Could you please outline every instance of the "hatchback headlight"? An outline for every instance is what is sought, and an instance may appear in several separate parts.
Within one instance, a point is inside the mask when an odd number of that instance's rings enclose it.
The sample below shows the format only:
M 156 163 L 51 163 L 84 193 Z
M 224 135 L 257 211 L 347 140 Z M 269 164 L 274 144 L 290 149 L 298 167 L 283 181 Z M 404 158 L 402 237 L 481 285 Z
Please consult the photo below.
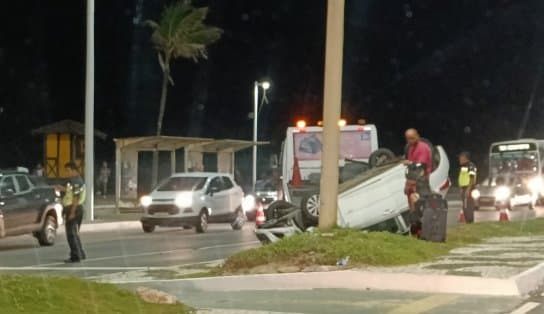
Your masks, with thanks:
M 175 199 L 175 203 L 178 208 L 184 208 L 191 207 L 193 203 L 193 197 L 192 192 L 184 192 L 177 194 L 177 195 Z
M 475 200 L 479 199 L 481 195 L 480 191 L 476 189 L 474 189 L 471 193 L 471 197 Z
M 255 209 L 256 205 L 256 200 L 254 196 L 252 195 L 248 195 L 244 197 L 242 201 L 242 208 L 244 212 L 247 212 L 252 210 Z
M 528 186 L 531 192 L 536 195 L 540 193 L 543 189 L 544 187 L 544 183 L 541 177 L 534 177 L 528 181 Z
M 497 201 L 504 201 L 508 199 L 511 195 L 511 191 L 510 188 L 503 186 L 499 186 L 495 191 L 494 195 Z
M 144 207 L 149 207 L 152 203 L 152 197 L 147 195 L 140 198 L 140 204 Z

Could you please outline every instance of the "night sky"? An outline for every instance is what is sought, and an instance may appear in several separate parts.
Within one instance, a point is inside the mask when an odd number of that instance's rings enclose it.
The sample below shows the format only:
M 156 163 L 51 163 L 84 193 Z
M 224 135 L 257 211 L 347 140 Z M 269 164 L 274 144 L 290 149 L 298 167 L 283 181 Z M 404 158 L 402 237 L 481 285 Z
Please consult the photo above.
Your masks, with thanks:
M 482 160 L 490 143 L 497 140 L 515 138 L 526 106 L 534 89 L 534 106 L 525 136 L 542 138 L 543 94 L 541 72 L 544 55 L 544 2 L 540 0 L 404 0 L 346 0 L 346 13 L 343 116 L 353 123 L 362 117 L 378 126 L 380 145 L 401 153 L 404 128 L 415 127 L 432 142 L 444 145 L 452 157 L 461 150 L 473 151 L 478 162 Z M 209 60 L 196 63 L 181 59 L 173 65 L 174 87 L 170 89 L 165 122 L 165 135 L 251 139 L 252 123 L 247 114 L 252 110 L 252 81 L 267 78 L 273 83 L 268 96 L 270 103 L 262 109 L 260 120 L 260 139 L 273 141 L 268 151 L 279 152 L 279 145 L 286 126 L 291 125 L 299 118 L 315 121 L 321 120 L 326 0 L 201 0 L 194 3 L 211 7 L 208 22 L 224 29 L 224 38 L 209 48 Z M 41 159 L 41 139 L 30 136 L 30 129 L 65 118 L 84 121 L 85 0 L 48 0 L 6 1 L 1 12 L 0 57 L 0 105 L 3 109 L 0 118 L 1 167 L 23 164 L 30 166 Z M 160 91 L 160 70 L 149 39 L 150 33 L 141 23 L 148 19 L 158 19 L 161 9 L 171 1 L 149 0 L 96 0 L 96 126 L 110 136 L 106 142 L 97 141 L 97 158 L 113 160 L 113 137 L 152 135 L 155 127 Z

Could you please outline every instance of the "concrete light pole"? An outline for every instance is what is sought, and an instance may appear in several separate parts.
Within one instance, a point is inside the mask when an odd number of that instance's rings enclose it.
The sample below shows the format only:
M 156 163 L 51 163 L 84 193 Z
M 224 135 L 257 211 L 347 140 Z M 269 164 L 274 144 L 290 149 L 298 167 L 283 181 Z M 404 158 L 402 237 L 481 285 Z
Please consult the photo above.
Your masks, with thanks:
M 323 124 L 323 139 L 322 168 L 320 190 L 319 229 L 328 229 L 336 226 L 337 214 L 338 190 L 338 185 L 339 175 L 338 168 L 340 129 L 338 123 L 340 119 L 341 110 L 342 90 L 343 45 L 344 37 L 344 18 L 345 0 L 328 0 L 326 42 L 326 53 L 324 87 Z
M 262 82 L 254 81 L 254 104 L 253 127 L 253 146 L 252 169 L 252 189 L 254 191 L 257 178 L 257 152 L 258 130 L 258 122 L 259 100 L 259 87 L 262 87 L 264 92 L 262 97 L 266 97 L 266 92 L 270 87 L 270 83 L 267 81 Z
M 87 9 L 86 62 L 86 75 L 85 98 L 85 134 L 84 138 L 85 144 L 85 152 L 84 161 L 85 169 L 86 201 L 85 205 L 86 211 L 86 219 L 94 221 L 94 19 L 95 7 L 94 0 L 87 0 Z

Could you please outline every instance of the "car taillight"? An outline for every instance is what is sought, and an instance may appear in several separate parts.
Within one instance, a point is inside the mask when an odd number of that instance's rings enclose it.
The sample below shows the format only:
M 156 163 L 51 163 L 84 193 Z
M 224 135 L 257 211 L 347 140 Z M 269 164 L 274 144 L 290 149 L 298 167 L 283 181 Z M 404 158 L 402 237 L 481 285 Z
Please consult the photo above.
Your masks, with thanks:
M 441 190 L 439 191 L 443 191 L 447 189 L 451 186 L 451 182 L 449 178 L 447 178 L 447 180 L 441 185 L 439 189 Z

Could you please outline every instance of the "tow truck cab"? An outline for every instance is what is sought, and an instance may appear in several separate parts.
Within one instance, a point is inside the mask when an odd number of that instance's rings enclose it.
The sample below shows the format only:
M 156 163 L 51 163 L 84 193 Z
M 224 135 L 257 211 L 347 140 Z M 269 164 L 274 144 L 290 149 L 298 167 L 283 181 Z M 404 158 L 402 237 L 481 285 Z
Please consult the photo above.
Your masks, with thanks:
M 324 129 L 320 126 L 306 126 L 305 123 L 297 123 L 297 127 L 288 127 L 282 149 L 281 160 L 282 173 L 281 180 L 283 196 L 286 201 L 295 204 L 299 204 L 302 197 L 310 191 L 315 191 L 319 189 L 321 173 L 322 133 Z M 376 125 L 346 125 L 340 127 L 340 155 L 339 166 L 349 171 L 348 167 L 343 167 L 346 160 L 354 161 L 353 167 L 364 167 L 364 163 L 368 163 L 371 154 L 378 149 L 378 139 Z M 298 164 L 298 170 L 302 181 L 301 185 L 293 184 L 293 175 L 295 170 L 295 159 Z M 344 174 L 340 173 L 341 180 Z

